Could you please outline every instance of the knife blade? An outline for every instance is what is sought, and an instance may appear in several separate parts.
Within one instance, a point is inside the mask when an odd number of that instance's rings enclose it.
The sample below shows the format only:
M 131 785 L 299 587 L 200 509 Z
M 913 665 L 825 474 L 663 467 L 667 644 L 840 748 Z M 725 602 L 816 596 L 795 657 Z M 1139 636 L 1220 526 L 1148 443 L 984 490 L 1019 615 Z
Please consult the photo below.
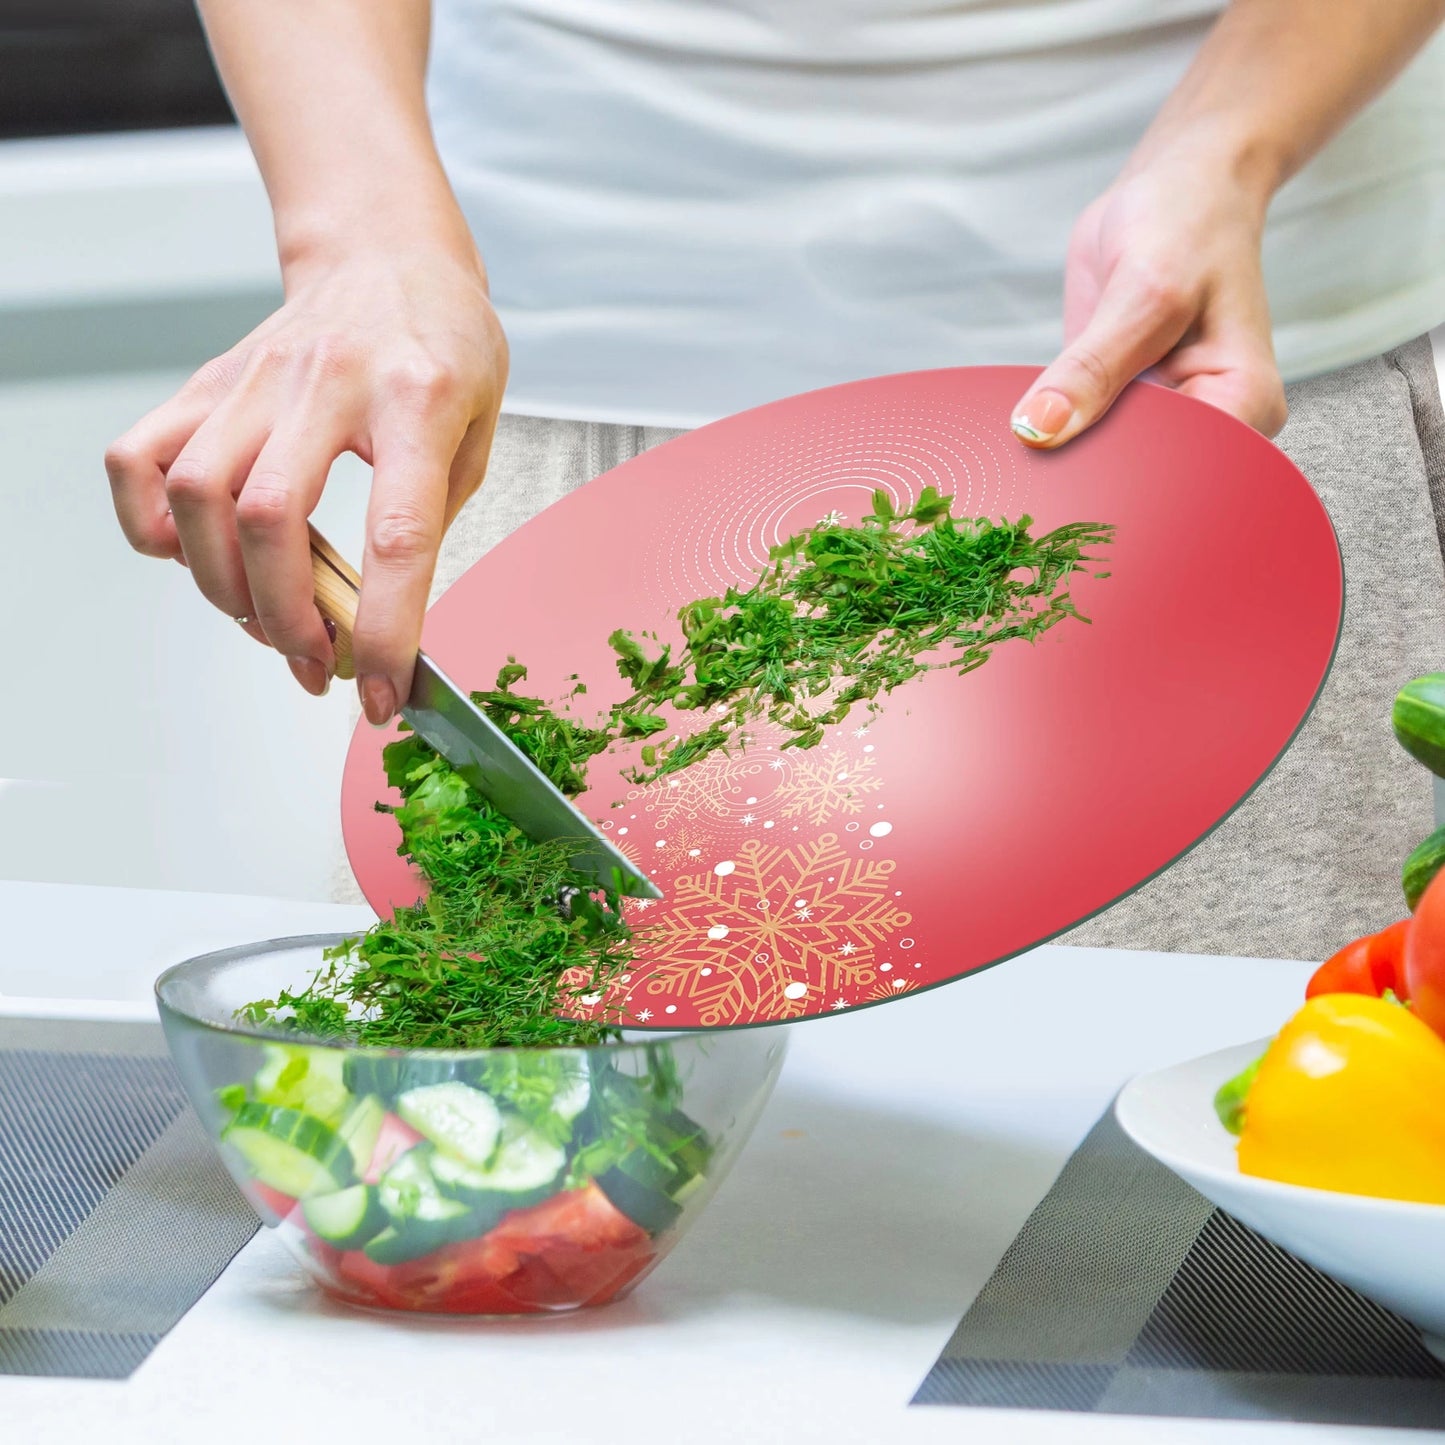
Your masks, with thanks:
M 619 875 L 628 896 L 661 899 L 661 891 L 561 791 L 425 652 L 417 653 L 411 693 L 401 712 L 403 719 L 475 789 L 528 836 L 539 841 L 563 840 L 575 844 L 572 865 L 606 887 Z M 345 679 L 355 676 L 350 644 L 361 578 L 314 527 L 310 527 L 313 582 L 318 609 L 335 629 L 336 675 Z

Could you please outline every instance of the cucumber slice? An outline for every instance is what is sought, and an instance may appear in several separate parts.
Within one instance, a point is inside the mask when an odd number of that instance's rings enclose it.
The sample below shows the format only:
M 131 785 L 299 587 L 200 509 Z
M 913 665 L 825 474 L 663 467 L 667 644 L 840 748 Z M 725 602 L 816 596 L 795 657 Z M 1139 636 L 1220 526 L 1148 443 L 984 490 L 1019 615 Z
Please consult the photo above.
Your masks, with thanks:
M 579 1057 L 574 1064 L 570 1061 L 563 1071 L 562 1080 L 552 1102 L 552 1112 L 561 1119 L 568 1122 L 574 1121 L 583 1113 L 591 1099 L 591 1088 L 585 1058 Z
M 454 1081 L 407 1090 L 397 1100 L 397 1112 L 401 1119 L 437 1146 L 439 1150 L 475 1167 L 486 1167 L 496 1149 L 501 1132 L 502 1120 L 496 1105 L 489 1096 L 465 1084 Z
M 485 1171 L 493 1189 L 505 1193 L 529 1192 L 549 1186 L 556 1180 L 566 1162 L 565 1150 L 531 1129 L 519 1117 L 511 1116 L 504 1121 L 500 1144 L 494 1159 Z
M 393 1101 L 400 1087 L 402 1059 L 391 1055 L 356 1052 L 348 1052 L 344 1058 L 343 1079 L 348 1089 L 354 1094 L 362 1096 L 372 1094 L 379 1096 L 385 1101 Z
M 334 1127 L 340 1123 L 352 1103 L 352 1097 L 344 1081 L 345 1050 L 295 1045 L 264 1044 L 262 1065 L 253 1079 L 252 1092 L 257 1101 L 279 1107 L 303 1111 Z
M 377 1264 L 387 1265 L 405 1263 L 432 1253 L 446 1245 L 471 1237 L 480 1232 L 473 1224 L 473 1216 L 463 1207 L 458 1205 L 455 1219 L 413 1220 L 401 1225 L 390 1226 L 376 1235 L 363 1246 L 364 1253 Z
M 682 1207 L 667 1195 L 650 1184 L 638 1180 L 621 1165 L 596 1177 L 594 1182 L 616 1208 L 649 1234 L 656 1235 L 671 1227 L 682 1214 Z
M 376 1093 L 386 1102 L 394 1102 L 399 1095 L 413 1089 L 454 1081 L 473 1084 L 482 1068 L 473 1054 L 442 1051 L 428 1051 L 407 1054 L 353 1053 L 346 1057 L 344 1076 L 349 1089 L 356 1094 Z
M 356 1102 L 343 1120 L 337 1132 L 347 1145 L 352 1155 L 356 1174 L 361 1175 L 367 1170 L 376 1148 L 386 1115 L 386 1110 L 380 1098 L 375 1095 L 369 1095 Z
M 252 1101 L 243 1105 L 220 1136 L 242 1156 L 257 1181 L 294 1198 L 337 1191 L 354 1183 L 353 1157 L 346 1143 L 335 1131 L 310 1114 Z
M 378 1200 L 390 1223 L 365 1246 L 366 1254 L 378 1263 L 397 1263 L 425 1255 L 445 1244 L 477 1234 L 484 1228 L 467 1205 L 442 1193 L 432 1172 L 432 1162 L 441 1157 L 421 1145 L 401 1157 L 384 1175 L 377 1189 Z
M 430 1165 L 438 1186 L 450 1196 L 484 1212 L 504 1212 L 539 1201 L 550 1193 L 566 1163 L 566 1151 L 533 1131 L 514 1115 L 504 1121 L 500 1143 L 490 1165 L 480 1169 L 438 1152 Z
M 681 1110 L 674 1109 L 667 1112 L 648 1133 L 664 1150 L 677 1169 L 683 1183 L 704 1173 L 712 1157 L 713 1146 L 704 1129 Z M 677 1185 L 670 1192 L 675 1195 Z
M 359 1184 L 334 1193 L 312 1197 L 303 1203 L 303 1212 L 307 1223 L 317 1236 L 342 1249 L 357 1249 L 389 1225 L 389 1217 L 380 1202 L 377 1190 L 372 1186 Z

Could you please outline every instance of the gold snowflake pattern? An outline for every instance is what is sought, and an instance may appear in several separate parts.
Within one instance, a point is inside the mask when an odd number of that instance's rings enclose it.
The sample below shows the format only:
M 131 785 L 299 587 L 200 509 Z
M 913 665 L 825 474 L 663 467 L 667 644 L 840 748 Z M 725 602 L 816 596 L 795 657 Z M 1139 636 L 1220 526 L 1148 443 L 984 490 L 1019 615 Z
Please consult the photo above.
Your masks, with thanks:
M 882 785 L 882 778 L 876 773 L 876 755 L 823 748 L 816 754 L 801 754 L 790 764 L 787 776 L 777 791 L 783 818 L 800 818 L 815 827 L 841 814 L 855 814 L 862 811 L 864 799 Z
M 857 1001 L 879 978 L 875 962 L 879 951 L 912 921 L 889 885 L 895 862 L 854 856 L 840 846 L 837 834 L 826 833 L 813 840 L 774 844 L 751 839 L 740 844 L 735 856 L 702 871 L 673 879 L 664 905 L 649 923 L 646 959 L 638 964 L 646 993 L 688 1000 L 703 1026 L 794 1017 L 821 1009 L 838 996 Z
M 710 819 L 724 819 L 755 805 L 777 775 L 767 770 L 766 759 L 753 752 L 733 755 L 714 754 L 680 771 L 627 794 L 627 802 L 649 818 L 658 830 L 671 830 L 679 823 Z
M 898 996 L 915 990 L 917 986 L 913 981 L 895 973 L 884 973 L 880 972 L 875 986 L 864 996 L 867 1001 L 877 1001 Z
M 699 866 L 701 859 L 707 851 L 715 851 L 714 834 L 698 821 L 678 821 L 652 841 L 651 850 L 655 855 L 654 867 L 658 859 L 669 873 Z

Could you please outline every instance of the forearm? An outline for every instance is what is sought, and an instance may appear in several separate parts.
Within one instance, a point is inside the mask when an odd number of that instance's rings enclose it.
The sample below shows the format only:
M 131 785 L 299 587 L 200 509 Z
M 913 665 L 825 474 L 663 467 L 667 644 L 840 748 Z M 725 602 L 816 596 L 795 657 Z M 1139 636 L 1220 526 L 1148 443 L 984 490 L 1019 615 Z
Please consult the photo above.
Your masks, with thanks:
M 1269 197 L 1402 69 L 1445 19 L 1445 0 L 1233 0 L 1130 160 L 1130 172 L 1144 167 L 1160 155 L 1184 151 L 1211 155 L 1227 166 L 1244 189 L 1267 206 Z
M 275 215 L 278 245 L 284 269 L 304 268 L 314 257 L 323 263 L 360 244 L 402 247 L 439 244 L 469 253 L 472 244 L 437 155 L 425 109 L 425 76 L 430 20 L 430 0 L 201 0 L 198 5 L 224 82 L 262 170 Z

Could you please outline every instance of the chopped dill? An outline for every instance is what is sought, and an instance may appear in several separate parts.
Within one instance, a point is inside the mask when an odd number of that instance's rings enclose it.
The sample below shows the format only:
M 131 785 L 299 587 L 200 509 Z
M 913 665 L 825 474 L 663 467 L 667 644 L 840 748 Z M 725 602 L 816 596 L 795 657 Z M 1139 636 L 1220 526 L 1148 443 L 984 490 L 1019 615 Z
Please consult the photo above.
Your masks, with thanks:
M 560 708 L 514 691 L 528 674 L 514 659 L 501 669 L 493 689 L 472 697 L 566 795 L 584 792 L 591 759 L 618 746 L 638 745 L 639 764 L 624 775 L 640 785 L 746 743 L 746 727 L 764 718 L 790 734 L 783 747 L 812 748 L 859 703 L 877 711 L 881 696 L 932 668 L 971 672 L 1005 640 L 1034 640 L 1068 616 L 1082 619 L 1061 583 L 1096 560 L 1087 550 L 1112 539 L 1108 525 L 1076 522 L 1035 538 L 1027 515 L 1014 522 L 952 519 L 949 499 L 926 487 L 913 508 L 899 513 L 881 490 L 859 526 L 822 522 L 772 550 L 770 566 L 747 588 L 688 603 L 679 612 L 681 648 L 619 630 L 608 639 L 632 694 L 591 725 L 567 714 L 587 689 L 579 679 Z M 388 780 L 403 796 L 393 812 L 402 834 L 400 850 L 428 881 L 427 896 L 332 951 L 305 989 L 248 1005 L 238 1016 L 249 1023 L 383 1047 L 575 1046 L 615 1040 L 624 1017 L 595 1018 L 595 1003 L 633 963 L 641 943 L 623 917 L 621 898 L 570 867 L 566 842 L 534 842 L 496 811 L 420 738 L 406 735 L 383 750 Z M 714 713 L 708 725 L 688 733 L 659 710 Z

